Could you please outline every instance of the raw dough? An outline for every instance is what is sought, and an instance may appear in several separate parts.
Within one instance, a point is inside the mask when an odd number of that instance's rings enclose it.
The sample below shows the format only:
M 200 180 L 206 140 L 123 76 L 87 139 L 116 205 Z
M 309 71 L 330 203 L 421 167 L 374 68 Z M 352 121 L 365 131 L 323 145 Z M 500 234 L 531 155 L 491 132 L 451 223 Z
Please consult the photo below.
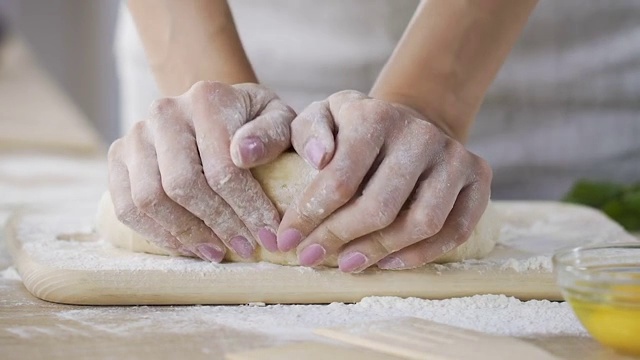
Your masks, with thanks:
M 262 185 L 266 193 L 272 200 L 280 213 L 283 214 L 287 207 L 312 179 L 317 172 L 295 153 L 285 153 L 272 163 L 251 170 L 255 177 Z M 97 218 L 97 229 L 102 236 L 116 246 L 130 251 L 166 255 L 166 251 L 148 242 L 144 237 L 117 220 L 110 196 L 107 191 L 100 201 Z M 478 224 L 467 242 L 436 260 L 437 263 L 455 262 L 471 258 L 480 258 L 486 256 L 493 248 L 498 237 L 501 222 L 490 203 Z M 258 247 L 255 260 L 287 265 L 298 265 L 295 251 L 287 253 L 271 253 Z M 247 262 L 228 250 L 225 257 L 225 261 L 236 262 Z M 327 265 L 337 267 L 335 258 L 327 260 Z

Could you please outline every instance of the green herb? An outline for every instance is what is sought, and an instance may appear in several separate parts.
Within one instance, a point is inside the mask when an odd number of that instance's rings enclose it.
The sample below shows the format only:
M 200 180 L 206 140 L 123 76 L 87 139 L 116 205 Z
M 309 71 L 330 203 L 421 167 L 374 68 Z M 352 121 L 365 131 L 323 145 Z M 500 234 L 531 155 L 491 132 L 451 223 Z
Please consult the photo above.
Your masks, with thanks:
M 584 180 L 578 181 L 564 198 L 563 201 L 580 204 L 596 208 L 602 211 L 629 231 L 640 231 L 640 182 L 635 184 L 627 185 L 605 182 L 595 182 Z

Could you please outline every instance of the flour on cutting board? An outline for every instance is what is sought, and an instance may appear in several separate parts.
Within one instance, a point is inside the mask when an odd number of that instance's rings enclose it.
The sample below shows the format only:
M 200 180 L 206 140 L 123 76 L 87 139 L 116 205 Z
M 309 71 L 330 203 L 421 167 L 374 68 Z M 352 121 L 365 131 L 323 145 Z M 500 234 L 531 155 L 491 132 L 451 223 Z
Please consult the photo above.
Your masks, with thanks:
M 327 305 L 273 305 L 261 307 L 253 306 L 130 307 L 115 307 L 83 308 L 57 312 L 56 316 L 63 322 L 67 321 L 99 331 L 122 337 L 128 337 L 152 328 L 161 333 L 191 334 L 214 329 L 218 326 L 230 327 L 242 331 L 254 332 L 273 337 L 279 341 L 306 340 L 315 338 L 311 331 L 315 328 L 341 326 L 411 316 L 493 334 L 526 337 L 538 335 L 587 335 L 566 303 L 533 300 L 524 302 L 504 295 L 478 295 L 478 296 L 440 300 L 426 300 L 414 298 L 380 297 L 368 297 L 355 304 L 334 303 Z
M 241 263 L 215 264 L 189 258 L 161 256 L 127 252 L 113 247 L 105 241 L 81 241 L 72 239 L 91 237 L 94 221 L 88 214 L 93 214 L 95 204 L 87 204 L 85 209 L 75 206 L 73 212 L 62 210 L 55 212 L 33 213 L 23 219 L 18 227 L 19 237 L 25 240 L 24 246 L 33 257 L 53 267 L 90 271 L 113 270 L 141 271 L 150 270 L 197 273 L 257 271 L 280 266 L 267 263 L 245 264 Z M 564 211 L 549 212 L 549 207 L 515 203 L 501 204 L 497 202 L 496 207 L 502 214 L 504 223 L 497 246 L 489 256 L 481 260 L 468 260 L 463 262 L 432 266 L 438 271 L 473 268 L 497 268 L 519 272 L 534 271 L 552 271 L 551 256 L 558 248 L 596 243 L 631 241 L 637 240 L 613 222 L 602 222 L 602 214 L 588 208 L 560 204 L 556 205 L 559 209 L 563 207 L 573 207 L 570 217 Z M 313 274 L 315 270 L 303 267 L 295 267 L 296 271 Z M 574 215 L 581 212 L 581 216 Z

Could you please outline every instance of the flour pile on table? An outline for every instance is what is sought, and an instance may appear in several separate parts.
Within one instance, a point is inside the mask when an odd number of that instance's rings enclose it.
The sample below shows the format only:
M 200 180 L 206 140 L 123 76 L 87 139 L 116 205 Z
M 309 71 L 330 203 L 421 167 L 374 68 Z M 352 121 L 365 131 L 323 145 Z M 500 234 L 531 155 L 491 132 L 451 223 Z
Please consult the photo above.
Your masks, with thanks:
M 62 311 L 57 314 L 60 319 L 79 323 L 111 334 L 125 337 L 152 328 L 159 332 L 181 334 L 198 333 L 210 330 L 213 334 L 218 325 L 269 336 L 279 341 L 306 340 L 315 338 L 312 332 L 314 328 L 338 326 L 412 316 L 447 324 L 494 334 L 527 337 L 537 335 L 571 335 L 586 336 L 586 332 L 575 318 L 567 304 L 547 301 L 523 301 L 502 295 L 481 295 L 470 297 L 441 300 L 426 300 L 414 298 L 380 297 L 368 297 L 355 304 L 334 303 L 326 305 L 219 306 L 161 307 L 111 307 L 91 308 Z M 111 322 L 107 319 L 116 318 L 120 320 Z

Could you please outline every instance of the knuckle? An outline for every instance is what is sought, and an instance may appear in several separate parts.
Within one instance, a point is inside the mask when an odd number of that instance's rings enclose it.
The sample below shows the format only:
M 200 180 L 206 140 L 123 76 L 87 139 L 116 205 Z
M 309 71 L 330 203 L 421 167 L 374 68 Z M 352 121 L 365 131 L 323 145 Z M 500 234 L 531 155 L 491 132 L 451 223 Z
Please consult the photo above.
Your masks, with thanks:
M 380 249 L 382 249 L 385 255 L 390 254 L 397 251 L 401 248 L 399 241 L 392 241 L 383 235 L 383 231 L 376 231 L 373 235 L 373 239 Z
M 455 161 L 459 161 L 469 156 L 469 153 L 467 149 L 460 143 L 454 140 L 450 140 L 448 144 L 447 145 L 447 150 L 450 158 Z
M 345 99 L 343 98 L 350 99 L 357 99 L 366 97 L 367 96 L 358 91 L 354 90 L 342 90 L 331 95 L 329 98 L 330 101 L 334 100 Z
M 178 102 L 176 98 L 168 97 L 160 98 L 153 101 L 150 107 L 149 112 L 152 118 L 163 118 L 170 115 L 179 107 Z
M 318 217 L 318 214 L 313 214 L 310 209 L 307 208 L 309 207 L 302 207 L 298 206 L 296 209 L 296 212 L 299 223 L 300 222 L 306 226 L 311 227 L 313 227 L 317 225 L 318 221 L 316 218 Z
M 435 213 L 429 213 L 423 210 L 421 211 L 415 211 L 410 215 L 408 223 L 411 229 L 411 238 L 414 240 L 422 240 L 430 237 L 436 234 L 443 226 L 443 221 L 440 216 Z
M 209 99 L 221 93 L 233 92 L 234 88 L 230 85 L 221 82 L 215 81 L 198 81 L 191 87 L 190 92 L 195 96 L 201 98 Z
M 329 180 L 327 185 L 328 193 L 333 194 L 334 197 L 342 201 L 346 201 L 350 199 L 356 192 L 358 188 L 358 183 L 350 180 L 347 176 L 338 175 L 333 177 Z
M 422 138 L 428 139 L 432 139 L 437 136 L 443 134 L 438 127 L 432 123 L 428 121 L 416 121 L 414 123 L 415 131 L 420 134 Z
M 132 146 L 132 144 L 139 143 L 143 143 L 148 142 L 147 131 L 147 123 L 143 121 L 139 121 L 133 125 L 126 137 L 125 136 L 128 146 Z
M 486 184 L 491 184 L 493 176 L 493 171 L 490 165 L 487 161 L 482 158 L 476 156 L 476 168 L 475 172 L 476 176 L 475 176 L 477 180 Z
M 153 211 L 157 206 L 158 202 L 162 200 L 164 192 L 161 186 L 153 184 L 155 185 L 145 186 L 139 189 L 140 190 L 132 193 L 132 198 L 133 202 L 137 208 L 146 213 Z
M 196 172 L 188 168 L 181 170 L 179 170 L 170 175 L 166 175 L 162 177 L 162 186 L 168 197 L 177 202 L 187 197 L 189 192 L 193 190 L 196 186 L 196 179 L 197 175 Z
M 357 103 L 361 106 L 361 110 L 367 113 L 371 114 L 375 114 L 377 117 L 388 118 L 395 116 L 397 114 L 397 110 L 392 106 L 382 101 L 375 99 L 365 99 Z
M 372 99 L 361 99 L 363 100 L 353 101 L 344 104 L 342 108 L 342 113 L 347 116 L 355 116 L 360 117 L 364 119 L 371 119 L 371 113 L 376 113 L 379 111 L 383 111 L 384 107 L 380 101 Z
M 108 162 L 111 163 L 117 159 L 120 155 L 120 152 L 123 145 L 123 139 L 121 138 L 116 140 L 109 146 L 109 147 L 107 155 Z
M 127 205 L 119 204 L 114 201 L 114 208 L 115 214 L 117 219 L 124 224 L 128 225 L 132 224 L 133 221 L 136 216 L 137 212 L 135 207 L 131 204 Z
M 237 167 L 232 163 L 226 163 L 210 166 L 206 166 L 203 171 L 209 185 L 214 191 L 219 192 L 225 189 L 230 188 L 227 184 L 235 184 L 243 178 L 243 170 Z
M 322 239 L 330 244 L 335 244 L 340 245 L 348 243 L 351 239 L 349 239 L 339 233 L 338 229 L 333 228 L 329 225 L 328 225 L 324 227 L 323 235 Z
M 367 204 L 362 207 L 366 210 L 362 211 L 364 219 L 371 227 L 377 230 L 385 228 L 392 224 L 396 219 L 399 207 L 397 198 L 393 198 L 389 196 L 382 199 L 377 204 Z

